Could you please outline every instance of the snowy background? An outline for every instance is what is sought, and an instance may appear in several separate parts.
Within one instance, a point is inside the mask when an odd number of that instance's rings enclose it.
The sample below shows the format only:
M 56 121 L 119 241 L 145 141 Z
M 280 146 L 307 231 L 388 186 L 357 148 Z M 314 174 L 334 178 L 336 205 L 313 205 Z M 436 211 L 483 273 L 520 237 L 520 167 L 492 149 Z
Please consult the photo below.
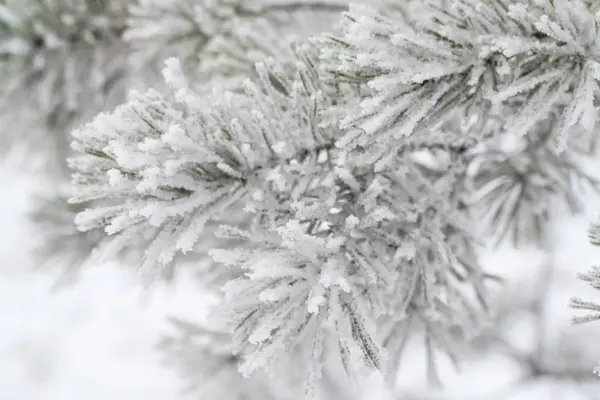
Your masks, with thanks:
M 52 288 L 60 270 L 36 271 L 28 256 L 30 243 L 26 215 L 33 186 L 31 182 L 14 167 L 3 165 L 0 170 L 0 218 L 2 229 L 0 246 L 0 400 L 168 400 L 181 398 L 181 383 L 171 370 L 161 365 L 160 355 L 153 349 L 162 334 L 169 329 L 164 316 L 174 314 L 193 318 L 195 312 L 202 308 L 202 300 L 191 279 L 183 279 L 172 286 L 155 286 L 150 291 L 142 288 L 133 271 L 128 271 L 109 266 L 101 266 L 83 271 L 80 279 L 75 285 L 57 290 Z
M 2 236 L 0 246 L 0 400 L 168 400 L 185 398 L 181 391 L 183 384 L 172 370 L 161 364 L 161 356 L 154 348 L 162 334 L 170 330 L 164 316 L 175 315 L 193 319 L 202 313 L 205 302 L 191 277 L 183 275 L 172 286 L 157 284 L 149 290 L 142 288 L 133 270 L 126 270 L 107 265 L 85 270 L 76 284 L 59 290 L 52 289 L 60 270 L 35 271 L 35 265 L 28 255 L 31 233 L 25 220 L 34 183 L 9 161 L 0 167 L 0 221 Z M 574 278 L 576 272 L 585 270 L 600 259 L 600 250 L 588 244 L 586 231 L 589 222 L 595 219 L 600 202 L 590 197 L 589 213 L 576 218 L 566 218 L 558 223 L 555 259 L 559 268 L 547 306 L 550 311 L 551 335 L 571 334 L 590 352 L 589 373 L 593 381 L 594 351 L 599 352 L 600 323 L 578 328 L 570 326 L 568 319 L 572 312 L 565 304 L 573 294 L 597 300 L 598 295 Z M 482 360 L 467 364 L 461 374 L 446 372 L 444 376 L 447 386 L 446 397 L 464 400 L 511 399 L 584 399 L 576 385 L 548 380 L 518 387 L 514 383 L 521 372 L 519 365 L 502 353 L 486 355 Z M 535 271 L 543 262 L 543 254 L 525 251 L 503 250 L 485 257 L 486 265 L 515 283 L 535 279 Z M 424 386 L 424 358 L 409 351 L 400 377 L 401 387 L 411 390 Z M 515 321 L 507 337 L 518 347 L 527 348 L 532 342 L 532 327 Z M 392 399 L 388 394 L 369 389 L 367 398 Z

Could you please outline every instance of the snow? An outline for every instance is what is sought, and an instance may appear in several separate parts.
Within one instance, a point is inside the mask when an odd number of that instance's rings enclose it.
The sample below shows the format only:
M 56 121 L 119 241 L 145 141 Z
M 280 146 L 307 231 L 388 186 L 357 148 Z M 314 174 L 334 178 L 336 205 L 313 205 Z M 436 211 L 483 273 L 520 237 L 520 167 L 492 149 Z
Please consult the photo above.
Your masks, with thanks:
M 149 305 L 144 307 L 127 282 L 114 270 L 107 269 L 88 274 L 74 289 L 52 294 L 49 291 L 49 277 L 34 277 L 23 274 L 3 277 L 0 289 L 2 300 L 0 307 L 2 334 L 0 345 L 2 372 L 0 378 L 0 398 L 9 400 L 132 399 L 178 399 L 176 379 L 161 368 L 156 356 L 152 351 L 153 343 L 162 324 L 162 310 L 172 307 L 173 300 L 168 298 L 156 299 Z

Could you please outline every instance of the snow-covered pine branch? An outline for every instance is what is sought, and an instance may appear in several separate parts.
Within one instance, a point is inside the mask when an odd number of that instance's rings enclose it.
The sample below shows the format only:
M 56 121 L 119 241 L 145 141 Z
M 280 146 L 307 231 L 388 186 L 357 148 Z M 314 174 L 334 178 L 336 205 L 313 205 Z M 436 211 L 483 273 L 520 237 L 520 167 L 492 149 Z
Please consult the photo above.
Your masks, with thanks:
M 119 233 L 125 244 L 130 236 L 152 228 L 153 233 L 145 265 L 170 265 L 176 252 L 192 250 L 206 221 L 223 216 L 231 205 L 237 203 L 268 182 L 281 191 L 285 191 L 285 179 L 279 172 L 282 164 L 287 165 L 296 157 L 327 147 L 335 130 L 322 126 L 321 111 L 327 107 L 322 93 L 310 86 L 319 80 L 308 76 L 313 73 L 308 65 L 301 70 L 295 82 L 280 80 L 278 71 L 263 64 L 259 69 L 260 81 L 247 83 L 245 95 L 227 93 L 204 99 L 187 89 L 177 61 L 169 60 L 165 75 L 175 92 L 176 100 L 169 100 L 153 89 L 144 94 L 136 94 L 130 102 L 109 113 L 100 115 L 92 122 L 74 133 L 74 148 L 80 155 L 71 160 L 76 190 L 72 202 L 107 199 L 107 205 L 86 211 L 78 216 L 77 223 L 83 231 L 103 226 L 110 234 Z
M 583 300 L 575 296 L 571 301 L 570 306 L 575 309 L 588 311 L 586 315 L 573 317 L 572 320 L 575 323 L 586 323 L 600 320 L 600 304 L 593 302 Z M 596 290 L 600 290 L 600 267 L 593 267 L 590 271 L 586 273 L 579 274 L 578 278 L 586 283 Z
M 189 84 L 176 60 L 170 59 L 163 74 L 173 93 L 164 95 L 155 90 L 134 94 L 130 101 L 74 132 L 73 202 L 90 204 L 75 220 L 81 230 L 103 229 L 113 237 L 113 251 L 127 247 L 133 239 L 145 241 L 142 271 L 151 275 L 172 270 L 176 255 L 197 251 L 199 242 L 214 233 L 212 222 L 223 223 L 215 233 L 229 244 L 209 252 L 217 263 L 236 271 L 224 287 L 224 298 L 217 315 L 227 320 L 235 354 L 245 375 L 265 367 L 270 373 L 294 348 L 310 355 L 307 393 L 314 395 L 325 353 L 333 348 L 348 373 L 362 365 L 388 372 L 394 377 L 410 329 L 417 324 L 426 337 L 430 367 L 436 350 L 442 348 L 454 358 L 454 336 L 470 336 L 482 320 L 481 312 L 486 306 L 485 274 L 477 263 L 471 218 L 475 207 L 487 208 L 490 218 L 486 227 L 502 236 L 508 231 L 534 238 L 549 215 L 548 200 L 557 198 L 571 205 L 574 179 L 598 185 L 573 162 L 580 154 L 571 150 L 553 153 L 582 138 L 589 140 L 596 122 L 597 36 L 596 10 L 584 0 L 530 0 L 514 3 L 508 0 L 429 0 L 419 4 L 420 16 L 410 7 L 377 8 L 354 5 L 344 17 L 342 34 L 322 35 L 305 48 L 280 51 L 270 41 L 278 22 L 261 18 L 268 6 L 250 8 L 231 2 L 176 3 L 163 2 L 164 10 L 153 0 L 136 8 L 128 38 L 149 39 L 190 31 L 193 44 L 225 55 L 225 71 L 248 76 L 239 90 L 224 93 L 213 75 L 197 89 L 193 70 Z M 135 28 L 175 11 L 173 24 L 184 28 L 164 29 Z M 279 5 L 295 15 L 303 8 L 290 1 Z M 497 144 L 517 138 L 512 149 Z M 244 68 L 270 55 L 250 71 Z M 181 14 L 177 4 L 187 4 Z
M 350 89 L 321 86 L 316 58 L 302 51 L 295 80 L 285 79 L 277 64 L 258 64 L 258 80 L 245 82 L 245 94 L 218 93 L 206 100 L 189 89 L 175 60 L 170 60 L 164 74 L 174 91 L 175 102 L 154 91 L 136 95 L 131 101 L 76 131 L 73 147 L 80 155 L 71 160 L 75 193 L 72 202 L 98 200 L 97 205 L 77 215 L 80 230 L 103 228 L 124 245 L 139 235 L 150 238 L 142 267 L 147 273 L 171 265 L 177 252 L 193 251 L 207 221 L 223 219 L 241 205 L 251 218 L 251 230 L 229 229 L 236 240 L 244 239 L 252 248 L 214 250 L 216 261 L 246 269 L 250 273 L 225 285 L 231 296 L 226 306 L 232 321 L 246 321 L 235 329 L 238 351 L 245 350 L 246 372 L 269 365 L 303 340 L 303 329 L 316 324 L 315 342 L 318 349 L 326 328 L 338 338 L 339 349 L 349 368 L 359 359 L 376 368 L 382 367 L 382 338 L 377 337 L 374 330 L 381 316 L 388 329 L 386 343 L 399 352 L 403 347 L 395 344 L 401 337 L 396 327 L 410 318 L 422 322 L 438 347 L 445 344 L 446 331 L 469 331 L 478 320 L 479 300 L 486 299 L 479 265 L 464 257 L 464 244 L 473 241 L 465 230 L 465 213 L 453 209 L 450 193 L 465 170 L 462 147 L 443 168 L 445 174 L 425 175 L 408 150 L 399 149 L 387 168 L 377 174 L 334 145 L 343 132 L 336 128 L 335 110 L 355 101 L 356 94 Z M 246 340 L 259 346 L 248 353 Z M 317 351 L 313 360 L 317 369 L 320 355 Z
M 520 104 L 512 109 L 512 115 L 497 129 L 525 134 L 560 106 L 561 118 L 553 128 L 553 140 L 564 150 L 568 129 L 578 124 L 591 133 L 596 119 L 596 109 L 593 102 L 598 76 L 598 39 L 596 13 L 582 0 L 535 1 L 515 2 L 508 0 L 460 0 L 449 2 L 445 8 L 442 0 L 426 1 L 428 18 L 419 18 L 411 23 L 396 20 L 365 6 L 354 6 L 345 16 L 344 36 L 322 40 L 323 59 L 327 69 L 338 78 L 365 84 L 371 92 L 358 107 L 347 111 L 342 126 L 361 128 L 348 131 L 342 142 L 354 146 L 368 147 L 369 160 L 382 158 L 410 135 L 426 135 L 428 129 L 455 116 L 466 119 L 487 119 L 492 107 L 518 98 Z
M 584 310 L 588 312 L 586 314 L 572 317 L 572 321 L 577 324 L 600 321 L 600 304 L 596 302 L 584 300 L 578 297 L 571 298 L 570 307 L 577 310 Z M 600 267 L 594 265 L 588 272 L 578 274 L 578 278 L 582 281 L 586 283 L 592 288 L 600 291 Z M 600 224 L 593 224 L 589 230 L 589 234 L 590 242 L 594 245 L 600 245 Z
M 447 220 L 444 207 L 447 197 L 438 195 L 447 183 L 444 178 L 437 182 L 435 190 L 408 159 L 399 158 L 394 166 L 381 177 L 355 174 L 347 179 L 357 184 L 354 188 L 340 177 L 337 203 L 319 202 L 300 208 L 301 200 L 295 206 L 308 223 L 308 231 L 296 219 L 260 236 L 260 231 L 246 232 L 228 227 L 223 234 L 257 243 L 253 248 L 212 250 L 216 261 L 247 270 L 245 275 L 225 285 L 226 298 L 224 306 L 236 332 L 235 347 L 242 351 L 252 344 L 258 344 L 258 353 L 252 350 L 242 366 L 243 371 L 248 372 L 265 365 L 275 370 L 280 357 L 311 335 L 312 348 L 323 349 L 323 325 L 334 332 L 345 367 L 351 370 L 362 363 L 378 368 L 382 367 L 381 347 L 386 347 L 392 357 L 387 368 L 393 376 L 409 330 L 402 330 L 410 320 L 416 320 L 425 327 L 436 348 L 453 351 L 447 337 L 451 331 L 468 333 L 479 321 L 479 304 L 466 293 L 469 286 L 482 301 L 486 297 L 479 268 L 467 254 L 471 239 L 460 229 L 461 221 Z M 319 366 L 321 354 L 316 352 L 312 371 Z M 373 336 L 372 327 L 379 327 L 379 336 Z M 335 169 L 329 173 L 339 174 Z

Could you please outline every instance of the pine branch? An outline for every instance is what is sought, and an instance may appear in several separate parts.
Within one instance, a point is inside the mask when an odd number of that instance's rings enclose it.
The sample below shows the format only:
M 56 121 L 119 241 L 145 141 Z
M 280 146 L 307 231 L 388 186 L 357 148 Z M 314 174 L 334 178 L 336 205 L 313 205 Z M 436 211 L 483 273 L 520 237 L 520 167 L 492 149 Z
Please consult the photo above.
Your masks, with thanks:
M 549 2 L 508 5 L 502 0 L 494 0 L 484 3 L 474 0 L 462 0 L 454 3 L 452 11 L 431 6 L 430 18 L 418 20 L 415 25 L 401 24 L 366 7 L 353 7 L 346 16 L 344 37 L 324 38 L 321 43 L 326 69 L 341 79 L 364 83 L 372 93 L 356 108 L 348 113 L 343 125 L 361 128 L 363 134 L 352 131 L 343 140 L 350 145 L 367 147 L 374 157 L 385 158 L 391 142 L 400 144 L 405 137 L 418 134 L 458 113 L 468 110 L 472 117 L 485 118 L 491 105 L 517 98 L 523 100 L 521 107 L 513 109 L 512 117 L 496 130 L 525 134 L 556 110 L 561 110 L 559 121 L 553 129 L 553 137 L 564 151 L 568 131 L 578 123 L 590 133 L 597 118 L 593 102 L 595 57 L 592 50 L 596 39 L 595 18 L 582 1 L 569 2 L 570 6 L 560 8 Z
M 448 204 L 448 194 L 464 166 L 461 156 L 469 150 L 464 143 L 456 145 L 446 139 L 421 143 L 426 150 L 443 149 L 455 153 L 446 169 L 447 176 L 427 176 L 411 158 L 414 147 L 398 148 L 391 167 L 378 173 L 347 160 L 345 149 L 337 147 L 339 135 L 336 114 L 330 111 L 335 99 L 338 108 L 356 97 L 349 87 L 347 92 L 332 91 L 320 81 L 316 60 L 307 53 L 298 65 L 296 80 L 289 82 L 276 64 L 258 66 L 259 81 L 246 83 L 244 96 L 229 93 L 206 99 L 191 91 L 174 60 L 164 72 L 178 106 L 152 90 L 75 132 L 74 149 L 81 155 L 71 160 L 76 191 L 73 202 L 96 200 L 95 207 L 79 214 L 76 221 L 82 230 L 103 228 L 123 245 L 137 235 L 150 238 L 141 270 L 152 273 L 173 264 L 175 253 L 193 251 L 207 221 L 225 218 L 241 203 L 253 222 L 249 231 L 231 227 L 226 236 L 253 246 L 239 249 L 212 250 L 216 261 L 251 271 L 225 285 L 229 301 L 223 303 L 235 332 L 235 348 L 246 355 L 243 368 L 246 373 L 272 366 L 285 349 L 292 350 L 311 324 L 332 323 L 350 366 L 352 358 L 377 369 L 381 366 L 380 344 L 371 331 L 378 317 L 386 314 L 417 315 L 434 330 L 440 346 L 444 332 L 465 324 L 465 332 L 473 327 L 479 305 L 464 294 L 464 286 L 473 285 L 482 299 L 480 266 L 463 259 L 463 249 L 445 240 L 451 236 L 464 245 L 472 240 L 463 228 L 463 215 Z M 278 265 L 276 269 L 265 268 L 264 261 Z M 405 292 L 405 284 L 417 288 Z M 404 293 L 400 302 L 396 293 Z
M 583 300 L 575 297 L 570 300 L 570 308 L 591 312 L 586 315 L 582 316 L 576 316 L 572 318 L 572 322 L 576 324 L 580 324 L 592 322 L 600 320 L 600 305 L 593 302 Z M 600 267 L 592 267 L 589 272 L 582 274 L 578 274 L 577 278 L 583 281 L 596 290 L 600 290 Z
M 329 103 L 318 90 L 318 86 L 312 87 L 318 80 L 318 73 L 309 69 L 300 72 L 301 79 L 294 83 L 286 83 L 277 72 L 264 67 L 259 70 L 260 79 L 259 86 L 248 83 L 247 97 L 229 95 L 215 101 L 215 106 L 207 113 L 200 110 L 206 104 L 185 88 L 186 82 L 178 83 L 177 94 L 187 107 L 192 119 L 187 119 L 156 92 L 151 92 L 120 108 L 112 115 L 102 115 L 95 121 L 73 135 L 80 140 L 75 149 L 85 155 L 72 161 L 72 166 L 77 172 L 74 182 L 84 191 L 73 198 L 74 202 L 88 201 L 121 194 L 116 189 L 129 187 L 143 196 L 135 218 L 118 218 L 125 210 L 122 206 L 83 212 L 78 217 L 79 228 L 85 230 L 105 226 L 109 233 L 135 227 L 144 220 L 147 213 L 158 213 L 161 202 L 177 201 L 181 203 L 180 210 L 173 209 L 161 218 L 150 217 L 151 225 L 161 226 L 173 217 L 177 227 L 181 216 L 188 215 L 197 207 L 192 205 L 198 192 L 198 179 L 206 181 L 201 186 L 211 191 L 216 190 L 220 195 L 203 200 L 204 207 L 218 213 L 221 207 L 233 200 L 240 201 L 274 171 L 291 166 L 295 163 L 306 164 L 315 155 L 336 153 L 334 131 L 326 130 L 326 126 L 333 126 L 334 122 L 319 122 L 319 116 Z M 292 122 L 284 118 L 302 118 L 297 121 L 297 143 L 280 141 L 279 133 L 273 129 L 273 120 L 265 119 L 274 104 L 285 104 L 281 122 Z M 441 148 L 461 153 L 468 149 L 463 145 L 434 143 L 416 147 L 406 147 L 398 150 L 397 157 L 414 150 Z M 126 133 L 130 141 L 140 143 L 140 150 L 134 150 L 135 159 L 148 160 L 132 162 L 125 158 L 128 144 L 114 146 L 123 140 L 120 132 Z M 143 155 L 143 151 L 164 152 L 164 156 L 180 153 L 177 161 L 167 161 L 167 171 L 161 172 L 155 155 Z M 99 180 L 93 176 L 99 172 L 108 174 L 112 187 L 107 193 L 100 187 L 90 187 L 89 183 Z M 114 133 L 106 132 L 104 142 L 98 143 L 97 132 L 102 126 L 114 127 Z M 248 153 L 246 141 L 238 135 L 242 134 L 257 138 L 247 142 L 254 143 L 256 154 Z M 173 185 L 173 173 L 170 168 L 181 169 L 180 184 Z M 174 252 L 170 250 L 165 257 L 165 264 L 172 263 Z M 305 103 L 301 108 L 305 114 L 295 115 L 298 102 Z M 222 132 L 222 137 L 205 135 L 215 129 Z M 130 121 L 130 127 L 119 128 L 120 120 Z M 147 203 L 148 190 L 157 192 L 151 196 L 157 199 Z M 196 236 L 200 234 L 202 224 L 192 227 Z M 254 104 L 247 114 L 239 112 L 249 104 Z M 227 121 L 228 113 L 239 114 L 235 120 Z M 166 76 L 172 83 L 182 78 L 176 76 Z M 191 250 L 196 240 L 191 240 L 184 250 Z M 187 197 L 191 202 L 187 210 L 183 202 Z M 227 149 L 238 141 L 239 148 Z M 204 152 L 206 161 L 197 163 Z M 131 184 L 137 181 L 141 183 L 136 187 Z M 173 246 L 181 249 L 182 243 Z
M 264 67 L 259 74 L 263 81 L 247 85 L 247 97 L 230 94 L 215 100 L 214 106 L 207 108 L 202 100 L 180 86 L 176 89 L 184 95 L 191 119 L 184 116 L 156 92 L 151 92 L 120 108 L 112 115 L 104 115 L 74 135 L 80 141 L 75 148 L 83 155 L 72 161 L 73 168 L 79 171 L 74 180 L 83 191 L 72 200 L 77 202 L 103 198 L 130 192 L 123 198 L 132 197 L 138 199 L 136 203 L 85 212 L 78 217 L 80 228 L 86 230 L 105 225 L 111 233 L 135 227 L 148 220 L 166 234 L 175 228 L 182 235 L 185 226 L 191 237 L 169 245 L 156 232 L 155 244 L 172 249 L 163 254 L 165 265 L 172 262 L 175 249 L 191 250 L 201 232 L 202 221 L 186 221 L 181 217 L 194 215 L 206 221 L 223 212 L 222 208 L 242 198 L 274 169 L 296 157 L 326 148 L 329 133 L 314 120 L 320 100 L 317 93 L 311 94 L 311 88 L 278 80 L 276 73 Z M 289 135 L 284 146 L 277 125 L 291 122 L 297 117 L 296 144 Z M 106 193 L 103 186 L 106 182 L 94 177 L 99 173 L 108 175 L 114 187 Z M 106 126 L 113 131 L 104 132 L 104 142 L 99 142 L 96 132 Z M 136 217 L 125 217 L 126 210 L 132 207 L 142 208 L 135 211 Z M 284 118 L 278 122 L 266 118 L 274 112 Z M 160 208 L 173 201 L 172 211 L 160 212 Z M 298 101 L 306 102 L 300 114 L 296 115 Z M 274 109 L 276 98 L 281 106 L 287 104 L 282 112 Z M 168 158 L 164 166 L 153 152 Z M 168 78 L 174 85 L 179 78 L 171 74 Z M 140 149 L 130 148 L 130 143 L 140 143 Z M 313 130 L 305 131 L 307 121 Z M 150 255 L 148 263 L 158 262 Z M 123 126 L 121 121 L 128 121 L 129 125 Z M 237 115 L 232 121 L 228 115 Z M 199 216 L 195 213 L 204 210 Z
M 397 361 L 406 341 L 408 321 L 419 321 L 424 328 L 432 368 L 435 349 L 444 349 L 455 359 L 453 339 L 467 337 L 477 330 L 487 303 L 483 272 L 477 261 L 469 214 L 476 205 L 488 208 L 490 227 L 503 234 L 539 236 L 550 216 L 548 200 L 557 198 L 572 206 L 574 178 L 594 186 L 599 182 L 579 169 L 576 150 L 556 155 L 550 145 L 565 145 L 578 128 L 587 139 L 595 126 L 595 18 L 585 2 L 530 1 L 509 7 L 507 0 L 457 0 L 453 8 L 431 0 L 423 17 L 355 6 L 346 14 L 343 34 L 314 41 L 316 46 L 280 51 L 279 16 L 338 13 L 337 4 L 291 2 L 246 9 L 237 3 L 199 3 L 199 13 L 189 3 L 167 4 L 173 8 L 136 7 L 128 35 L 135 40 L 174 34 L 191 38 L 193 53 L 214 56 L 207 69 L 226 63 L 232 76 L 258 57 L 273 54 L 244 75 L 253 77 L 226 93 L 210 73 L 212 95 L 192 88 L 175 60 L 169 60 L 163 74 L 173 93 L 166 97 L 155 91 L 134 95 L 131 101 L 74 132 L 73 203 L 90 202 L 90 207 L 75 219 L 81 230 L 103 229 L 113 236 L 114 249 L 124 248 L 133 238 L 143 238 L 145 253 L 141 270 L 154 274 L 172 266 L 180 253 L 193 253 L 215 223 L 224 223 L 216 233 L 230 245 L 210 251 L 215 262 L 234 269 L 233 278 L 224 285 L 224 301 L 219 304 L 244 375 L 263 369 L 275 371 L 280 360 L 293 351 L 310 354 L 307 393 L 316 393 L 328 338 L 338 348 L 342 366 L 351 374 L 358 365 L 395 372 L 399 366 L 384 362 L 387 351 Z M 175 19 L 149 31 L 146 23 L 166 14 Z M 513 135 L 518 138 L 515 148 L 493 147 Z

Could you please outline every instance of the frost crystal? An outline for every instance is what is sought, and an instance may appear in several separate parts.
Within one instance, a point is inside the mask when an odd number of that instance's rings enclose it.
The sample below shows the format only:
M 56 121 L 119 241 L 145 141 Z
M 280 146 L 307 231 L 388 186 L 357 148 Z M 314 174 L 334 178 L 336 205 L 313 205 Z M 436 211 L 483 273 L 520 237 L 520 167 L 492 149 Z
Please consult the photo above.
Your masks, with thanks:
M 302 367 L 306 395 L 316 397 L 338 368 L 356 379 L 363 368 L 378 370 L 394 380 L 409 333 L 424 334 L 431 377 L 435 379 L 435 351 L 445 351 L 456 362 L 458 342 L 479 332 L 488 306 L 487 275 L 478 264 L 477 249 L 487 234 L 500 241 L 511 236 L 517 244 L 543 241 L 545 228 L 559 205 L 577 211 L 579 186 L 599 187 L 599 181 L 584 168 L 584 161 L 595 150 L 596 102 L 599 66 L 597 5 L 585 0 L 445 0 L 364 2 L 348 8 L 333 1 L 191 1 L 142 0 L 132 6 L 126 38 L 139 48 L 170 53 L 162 73 L 169 90 L 134 93 L 129 101 L 74 131 L 72 203 L 87 205 L 75 220 L 81 231 L 105 230 L 112 238 L 111 250 L 118 252 L 135 240 L 143 246 L 142 269 L 151 275 L 170 270 L 192 254 L 208 255 L 226 278 L 213 316 L 225 333 L 200 331 L 197 337 L 214 336 L 217 350 L 226 336 L 232 347 L 212 355 L 205 347 L 201 352 L 220 366 L 237 364 L 243 376 L 279 372 L 282 360 Z M 574 299 L 573 306 L 598 311 L 593 304 Z M 597 270 L 581 277 L 597 287 Z M 150 41 L 174 43 L 172 47 L 146 46 Z M 331 18 L 343 11 L 340 25 L 331 24 Z M 11 42 L 10 48 L 20 53 L 20 44 Z

